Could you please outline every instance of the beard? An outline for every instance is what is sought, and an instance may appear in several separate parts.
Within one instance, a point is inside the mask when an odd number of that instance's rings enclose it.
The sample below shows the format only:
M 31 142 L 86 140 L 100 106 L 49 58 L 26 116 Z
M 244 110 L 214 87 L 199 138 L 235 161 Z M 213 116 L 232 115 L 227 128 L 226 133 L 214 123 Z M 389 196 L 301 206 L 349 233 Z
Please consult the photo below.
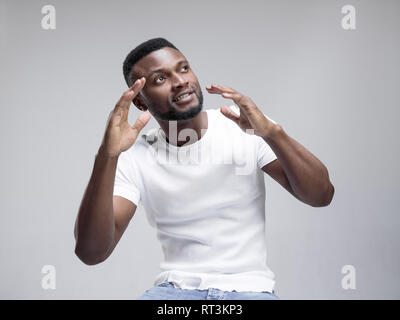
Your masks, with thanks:
M 187 110 L 183 111 L 180 111 L 177 109 L 172 105 L 170 105 L 170 109 L 168 112 L 164 113 L 159 113 L 154 111 L 154 115 L 157 119 L 167 121 L 171 121 L 188 120 L 193 118 L 199 114 L 202 110 L 203 106 L 203 97 L 201 89 L 200 90 L 200 94 L 197 94 L 196 90 L 192 92 L 196 95 L 196 96 L 199 103 L 196 105 L 191 107 Z

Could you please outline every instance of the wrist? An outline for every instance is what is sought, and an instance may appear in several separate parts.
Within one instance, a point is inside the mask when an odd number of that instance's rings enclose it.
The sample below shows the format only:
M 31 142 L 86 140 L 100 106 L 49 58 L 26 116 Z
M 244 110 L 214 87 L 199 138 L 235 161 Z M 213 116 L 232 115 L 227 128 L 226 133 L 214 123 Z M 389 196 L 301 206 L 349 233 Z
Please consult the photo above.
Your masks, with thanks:
M 272 140 L 278 137 L 283 133 L 283 129 L 281 125 L 273 123 L 269 128 L 269 129 L 265 131 L 262 135 L 262 137 L 265 141 L 270 140 Z
M 96 158 L 98 158 L 106 160 L 117 160 L 119 158 L 119 154 L 111 154 L 105 150 L 104 146 L 102 145 L 101 145 L 96 155 Z

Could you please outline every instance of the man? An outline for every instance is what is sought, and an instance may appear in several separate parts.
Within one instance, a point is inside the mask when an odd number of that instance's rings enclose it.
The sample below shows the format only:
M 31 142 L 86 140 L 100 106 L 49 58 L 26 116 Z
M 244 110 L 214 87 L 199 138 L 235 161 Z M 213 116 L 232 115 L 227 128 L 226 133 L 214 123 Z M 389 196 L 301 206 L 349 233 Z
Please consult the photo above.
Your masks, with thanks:
M 150 224 L 155 227 L 164 253 L 164 260 L 161 264 L 162 271 L 155 280 L 155 286 L 144 293 L 139 299 L 279 299 L 274 293 L 274 275 L 266 263 L 265 229 L 265 195 L 264 172 L 268 174 L 299 200 L 314 207 L 328 206 L 335 192 L 326 167 L 304 147 L 288 136 L 280 125 L 262 113 L 250 98 L 231 88 L 217 85 L 206 86 L 207 93 L 220 95 L 237 105 L 202 111 L 203 95 L 197 78 L 184 55 L 173 44 L 162 38 L 156 38 L 144 42 L 129 53 L 123 65 L 124 76 L 129 88 L 122 96 L 110 114 L 104 137 L 96 157 L 92 175 L 80 206 L 75 227 L 76 254 L 86 264 L 93 265 L 104 261 L 113 251 L 134 214 L 140 201 L 143 205 Z M 143 112 L 132 127 L 127 122 L 131 102 Z M 139 137 L 139 133 L 153 115 L 161 127 Z

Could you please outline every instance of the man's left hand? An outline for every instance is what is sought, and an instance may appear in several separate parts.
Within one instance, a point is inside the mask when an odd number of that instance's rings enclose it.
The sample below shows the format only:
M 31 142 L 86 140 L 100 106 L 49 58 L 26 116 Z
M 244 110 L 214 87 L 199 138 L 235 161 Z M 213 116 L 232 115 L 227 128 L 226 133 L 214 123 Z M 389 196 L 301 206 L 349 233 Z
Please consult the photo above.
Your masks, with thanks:
M 220 110 L 222 114 L 237 124 L 244 132 L 249 133 L 248 130 L 254 129 L 254 134 L 264 138 L 268 137 L 273 129 L 275 128 L 276 124 L 269 120 L 264 115 L 251 99 L 248 97 L 231 88 L 217 85 L 206 86 L 207 91 L 211 94 L 220 94 L 225 98 L 233 100 L 240 110 L 240 114 L 238 115 L 227 106 L 222 106 Z

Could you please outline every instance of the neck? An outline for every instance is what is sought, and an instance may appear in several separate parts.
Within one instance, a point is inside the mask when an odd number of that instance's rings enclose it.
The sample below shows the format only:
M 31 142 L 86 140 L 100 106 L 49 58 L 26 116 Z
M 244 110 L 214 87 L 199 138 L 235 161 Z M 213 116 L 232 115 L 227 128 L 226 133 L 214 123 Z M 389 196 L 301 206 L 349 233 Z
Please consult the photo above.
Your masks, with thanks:
M 167 138 L 167 142 L 171 144 L 179 147 L 185 144 L 190 144 L 200 140 L 202 136 L 208 128 L 208 119 L 206 111 L 201 111 L 198 115 L 191 119 L 187 120 L 171 121 L 157 120 L 157 121 L 164 132 Z M 183 129 L 191 129 L 185 131 L 181 133 Z

